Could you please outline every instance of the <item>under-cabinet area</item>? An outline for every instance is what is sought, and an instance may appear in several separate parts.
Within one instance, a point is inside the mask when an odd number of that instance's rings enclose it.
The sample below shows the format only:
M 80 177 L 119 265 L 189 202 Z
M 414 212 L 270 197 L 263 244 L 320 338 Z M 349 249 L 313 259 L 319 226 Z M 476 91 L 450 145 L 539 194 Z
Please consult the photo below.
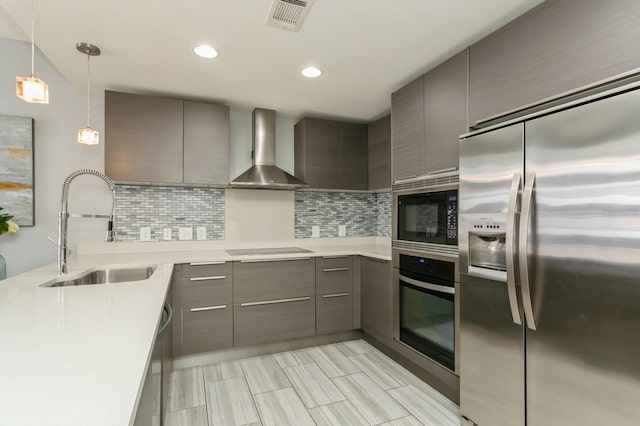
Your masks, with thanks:
M 255 260 L 251 259 L 223 262 L 199 262 L 179 264 L 175 266 L 173 278 L 173 301 L 176 317 L 173 322 L 174 344 L 174 356 L 178 357 L 238 347 L 268 343 L 359 329 L 361 322 L 361 288 L 366 287 L 368 282 L 361 282 L 361 265 L 367 266 L 359 256 L 336 256 Z M 390 261 L 378 260 L 375 265 L 387 265 L 390 272 Z M 372 305 L 367 312 L 374 310 Z

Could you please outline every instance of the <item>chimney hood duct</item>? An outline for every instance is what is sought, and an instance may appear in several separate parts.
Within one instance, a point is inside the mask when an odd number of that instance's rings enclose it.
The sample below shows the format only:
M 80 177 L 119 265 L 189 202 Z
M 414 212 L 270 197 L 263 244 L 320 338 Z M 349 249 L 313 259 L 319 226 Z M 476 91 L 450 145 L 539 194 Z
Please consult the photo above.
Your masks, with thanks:
M 230 188 L 276 189 L 281 190 L 293 190 L 308 186 L 304 182 L 275 166 L 275 111 L 271 110 L 255 108 L 252 115 L 253 127 L 253 149 L 252 156 L 254 165 L 235 179 L 229 185 Z

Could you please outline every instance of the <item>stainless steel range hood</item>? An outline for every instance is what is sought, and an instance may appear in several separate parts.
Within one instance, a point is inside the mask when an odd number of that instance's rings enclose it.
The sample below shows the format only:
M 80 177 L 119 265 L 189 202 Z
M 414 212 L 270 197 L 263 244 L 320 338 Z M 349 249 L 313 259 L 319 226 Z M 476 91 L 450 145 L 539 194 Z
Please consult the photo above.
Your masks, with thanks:
M 229 188 L 279 189 L 277 190 L 293 190 L 308 186 L 304 182 L 275 166 L 275 111 L 271 110 L 256 108 L 253 112 L 253 165 L 229 184 Z

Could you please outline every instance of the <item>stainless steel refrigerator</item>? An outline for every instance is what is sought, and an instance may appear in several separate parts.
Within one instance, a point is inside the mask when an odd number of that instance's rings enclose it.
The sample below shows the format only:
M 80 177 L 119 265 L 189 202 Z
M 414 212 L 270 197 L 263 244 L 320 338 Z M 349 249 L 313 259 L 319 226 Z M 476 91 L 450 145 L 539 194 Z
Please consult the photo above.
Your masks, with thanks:
M 459 235 L 460 257 L 460 367 L 461 411 L 463 418 L 481 426 L 567 426 L 640 425 L 640 91 L 637 84 L 618 88 L 495 127 L 464 135 L 460 140 Z

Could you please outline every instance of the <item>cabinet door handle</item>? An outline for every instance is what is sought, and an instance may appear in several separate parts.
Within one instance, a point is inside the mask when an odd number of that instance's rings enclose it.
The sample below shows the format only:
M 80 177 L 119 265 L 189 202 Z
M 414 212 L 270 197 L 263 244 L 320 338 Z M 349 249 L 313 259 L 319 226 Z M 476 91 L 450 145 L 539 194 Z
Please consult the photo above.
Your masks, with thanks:
M 191 266 L 197 266 L 216 265 L 222 265 L 226 263 L 225 261 L 214 261 L 212 262 L 192 262 L 188 264 Z
M 365 257 L 366 260 L 373 261 L 381 263 L 387 263 L 388 261 L 389 260 L 380 259 L 369 257 Z
M 253 302 L 243 303 L 239 305 L 242 307 L 258 306 L 263 305 L 276 304 L 292 302 L 303 301 L 307 301 L 311 299 L 310 297 L 298 297 L 300 298 L 295 298 L 283 299 L 263 301 L 255 302 Z
M 226 275 L 223 275 L 219 276 L 214 276 L 196 277 L 190 278 L 190 281 L 200 281 L 215 280 L 219 280 L 226 279 Z
M 190 312 L 195 312 L 210 311 L 215 310 L 226 309 L 227 305 L 219 305 L 217 306 L 212 306 L 196 308 L 192 308 L 191 307 Z
M 322 259 L 333 259 L 348 258 L 351 256 L 347 255 L 336 255 L 334 256 L 322 256 Z
M 348 296 L 351 294 L 349 293 L 339 293 L 335 294 L 331 294 L 321 296 L 324 298 L 328 298 L 343 297 Z
M 290 261 L 310 260 L 312 258 L 308 257 L 303 257 L 305 258 L 285 258 L 271 259 L 251 260 L 241 260 L 240 263 L 256 263 L 269 262 Z
M 342 267 L 344 268 L 326 268 L 321 270 L 324 272 L 335 272 L 344 271 L 348 271 L 351 269 L 347 267 Z

